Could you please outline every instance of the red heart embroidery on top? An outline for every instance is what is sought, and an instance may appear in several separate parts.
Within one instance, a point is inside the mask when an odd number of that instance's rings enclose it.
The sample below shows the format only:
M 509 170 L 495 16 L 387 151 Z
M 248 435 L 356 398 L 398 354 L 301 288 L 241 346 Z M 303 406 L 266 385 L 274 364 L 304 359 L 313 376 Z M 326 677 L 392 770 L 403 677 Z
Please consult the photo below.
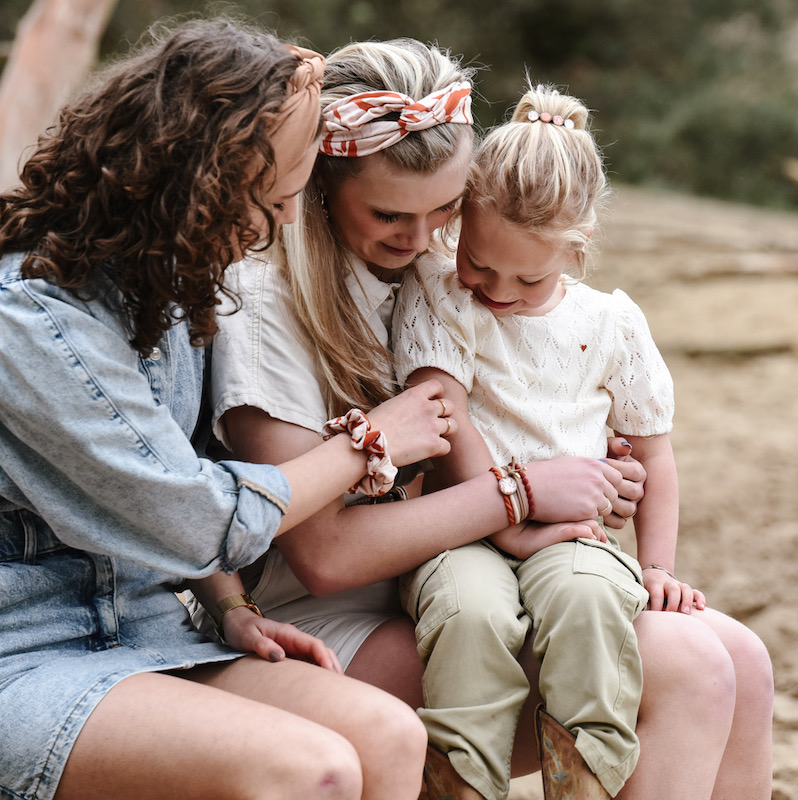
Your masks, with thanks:
M 581 346 L 581 350 L 584 351 L 585 351 L 587 346 L 588 345 L 584 344 L 582 345 Z

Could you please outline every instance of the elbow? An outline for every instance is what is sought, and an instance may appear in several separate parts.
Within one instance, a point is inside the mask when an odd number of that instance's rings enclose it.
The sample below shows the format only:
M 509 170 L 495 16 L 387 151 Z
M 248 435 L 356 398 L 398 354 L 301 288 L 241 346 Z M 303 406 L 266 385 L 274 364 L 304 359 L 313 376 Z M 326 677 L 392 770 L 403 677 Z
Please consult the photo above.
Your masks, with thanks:
M 335 569 L 329 564 L 322 566 L 318 564 L 293 566 L 296 576 L 312 596 L 325 596 L 334 594 L 353 587 L 345 569 Z

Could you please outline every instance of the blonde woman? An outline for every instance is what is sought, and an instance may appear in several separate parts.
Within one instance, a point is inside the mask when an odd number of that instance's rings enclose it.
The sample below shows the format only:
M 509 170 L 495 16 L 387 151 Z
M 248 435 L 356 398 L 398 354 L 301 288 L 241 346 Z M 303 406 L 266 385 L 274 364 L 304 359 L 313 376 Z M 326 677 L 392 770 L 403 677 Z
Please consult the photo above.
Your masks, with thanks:
M 322 99 L 325 121 L 322 152 L 300 202 L 299 223 L 284 230 L 279 250 L 235 268 L 232 283 L 244 308 L 232 317 L 221 316 L 212 359 L 212 411 L 217 435 L 238 458 L 266 463 L 297 456 L 318 444 L 327 420 L 355 404 L 368 407 L 395 392 L 389 334 L 394 295 L 409 265 L 432 245 L 433 234 L 451 217 L 463 192 L 473 147 L 467 96 L 471 74 L 445 52 L 410 40 L 350 44 L 328 58 Z M 493 474 L 487 472 L 438 493 L 420 496 L 415 473 L 378 503 L 361 496 L 339 498 L 299 526 L 240 575 L 216 575 L 197 590 L 208 608 L 247 591 L 263 612 L 319 636 L 336 651 L 346 672 L 388 690 L 416 707 L 424 704 L 413 626 L 398 604 L 397 576 L 444 551 L 482 538 L 506 526 L 506 511 Z M 735 707 L 734 686 L 703 673 L 703 658 L 726 665 L 727 652 L 703 631 L 653 622 L 637 626 L 646 678 L 638 728 L 643 753 L 638 772 L 652 781 L 677 769 L 694 776 L 719 767 Z M 605 515 L 608 526 L 621 527 L 641 496 L 642 469 L 635 461 L 566 457 L 527 465 L 536 500 L 535 521 L 562 522 Z M 270 656 L 271 644 L 262 636 L 260 619 L 243 606 L 226 614 L 220 627 L 225 639 L 236 647 Z M 515 775 L 538 767 L 530 710 L 538 699 L 533 691 L 520 722 L 513 757 Z M 467 790 L 447 761 L 431 751 L 427 772 L 431 797 Z M 528 642 L 519 653 L 519 664 L 536 687 L 538 667 Z M 440 408 L 446 434 L 457 431 L 445 396 Z M 766 681 L 743 690 L 753 694 L 752 704 L 767 702 Z M 624 458 L 629 449 L 613 440 L 612 448 Z M 208 616 L 198 610 L 194 617 L 211 628 Z M 674 729 L 684 730 L 682 737 L 668 738 Z

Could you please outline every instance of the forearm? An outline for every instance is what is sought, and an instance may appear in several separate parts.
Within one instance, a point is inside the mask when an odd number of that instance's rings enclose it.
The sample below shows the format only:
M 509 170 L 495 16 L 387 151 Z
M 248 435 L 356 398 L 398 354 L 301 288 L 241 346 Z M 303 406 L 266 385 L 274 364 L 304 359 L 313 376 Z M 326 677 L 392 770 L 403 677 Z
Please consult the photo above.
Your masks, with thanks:
M 186 586 L 206 610 L 212 611 L 220 601 L 230 596 L 244 593 L 244 586 L 238 573 L 229 574 L 221 572 L 205 578 L 188 581 Z
M 349 435 L 337 435 L 309 451 L 279 465 L 280 469 L 286 477 L 291 487 L 291 499 L 277 534 L 281 535 L 313 515 L 329 504 L 332 499 L 342 495 L 366 473 L 366 453 L 353 449 Z
M 447 373 L 433 367 L 427 367 L 415 371 L 408 377 L 408 385 L 412 386 L 429 379 L 434 379 L 440 382 L 444 390 L 447 416 L 456 423 L 452 433 L 446 436 L 452 448 L 447 454 L 435 460 L 435 487 L 448 487 L 461 483 L 489 470 L 493 463 L 491 454 L 482 436 L 474 426 L 469 415 L 467 392 L 463 385 Z
M 325 594 L 399 575 L 441 552 L 488 536 L 507 527 L 508 514 L 494 474 L 485 469 L 477 476 L 457 485 L 411 500 L 377 505 L 344 507 L 340 499 L 278 540 L 278 546 L 303 584 L 314 594 Z M 528 478 L 535 496 L 536 518 L 546 522 L 593 519 L 613 489 L 605 474 L 615 471 L 596 459 L 563 458 L 527 465 Z
M 480 539 L 506 526 L 507 514 L 493 475 L 487 471 L 473 479 L 442 491 L 405 501 L 374 505 L 340 507 L 335 511 L 329 508 L 280 539 L 279 547 L 301 581 L 313 594 L 327 594 L 397 576 L 446 550 Z
M 637 557 L 642 566 L 657 564 L 673 572 L 678 532 L 678 478 L 672 449 L 668 435 L 650 437 L 626 437 L 633 446 L 633 452 L 647 472 L 644 497 L 639 503 L 634 520 L 637 543 Z

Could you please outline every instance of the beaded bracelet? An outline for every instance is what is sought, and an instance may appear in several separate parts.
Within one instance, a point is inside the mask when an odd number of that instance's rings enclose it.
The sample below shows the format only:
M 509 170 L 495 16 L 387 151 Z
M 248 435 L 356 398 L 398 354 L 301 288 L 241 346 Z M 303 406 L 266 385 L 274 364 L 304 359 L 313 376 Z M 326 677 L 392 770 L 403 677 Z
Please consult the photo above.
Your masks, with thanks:
M 513 469 L 519 474 L 526 494 L 528 511 L 524 519 L 529 520 L 533 518 L 535 510 L 535 502 L 533 493 L 528 479 L 526 475 L 526 468 L 513 461 L 512 464 Z
M 337 433 L 347 431 L 350 435 L 353 449 L 362 450 L 368 453 L 367 474 L 357 483 L 348 489 L 349 494 L 360 492 L 372 497 L 380 496 L 391 490 L 398 471 L 391 461 L 387 451 L 387 444 L 385 434 L 378 430 L 372 430 L 371 425 L 364 412 L 358 409 L 352 409 L 344 415 L 327 421 L 323 429 L 325 440 Z

